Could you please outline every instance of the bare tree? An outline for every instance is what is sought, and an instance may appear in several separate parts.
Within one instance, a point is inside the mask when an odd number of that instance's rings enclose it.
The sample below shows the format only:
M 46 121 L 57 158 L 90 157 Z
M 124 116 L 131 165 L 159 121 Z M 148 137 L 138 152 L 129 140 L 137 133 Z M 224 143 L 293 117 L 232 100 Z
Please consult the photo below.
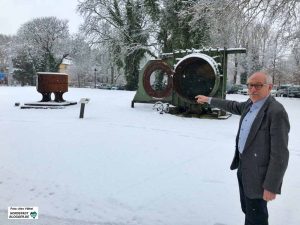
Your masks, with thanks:
M 70 77 L 70 83 L 78 87 L 86 86 L 87 84 L 86 82 L 90 80 L 93 74 L 95 67 L 94 57 L 92 56 L 92 52 L 91 48 L 88 44 L 84 39 L 85 38 L 81 35 L 77 35 L 71 38 L 70 46 L 71 46 L 70 56 L 72 60 L 72 64 L 71 64 L 69 69 L 68 70 Z
M 295 43 L 292 49 L 292 55 L 294 63 L 294 66 L 293 79 L 295 83 L 300 84 L 300 43 L 298 38 L 298 42 Z
M 226 9 L 231 8 L 238 9 L 249 18 L 249 22 L 258 20 L 262 21 L 271 19 L 275 22 L 279 22 L 279 28 L 284 30 L 286 26 L 287 27 L 293 26 L 296 18 L 299 16 L 300 5 L 299 4 L 299 0 L 229 0 Z
M 9 58 L 11 50 L 11 48 L 10 44 L 12 41 L 13 37 L 11 36 L 4 35 L 0 34 L 0 71 L 4 72 L 3 71 L 9 66 Z
M 247 58 L 243 63 L 244 70 L 249 74 L 255 70 L 265 68 L 274 71 L 278 70 L 277 65 L 279 61 L 288 50 L 288 44 L 294 42 L 292 36 L 300 34 L 297 30 L 300 12 L 300 4 L 299 0 L 230 0 L 213 1 L 211 0 L 197 1 L 187 1 L 191 5 L 183 12 L 183 16 L 189 13 L 193 15 L 191 22 L 191 27 L 197 27 L 201 18 L 206 18 L 209 24 L 210 30 L 210 38 L 212 46 L 231 47 L 247 47 Z M 234 57 L 234 77 L 233 81 L 237 83 L 238 63 L 238 58 Z M 247 79 L 244 76 L 242 80 Z
M 41 71 L 48 71 L 57 72 L 59 66 L 64 58 L 68 55 L 69 51 L 65 46 L 69 46 L 65 44 L 68 40 L 69 36 L 68 29 L 68 21 L 64 20 L 57 19 L 56 17 L 43 17 L 34 19 L 22 25 L 17 34 L 19 46 L 18 47 L 26 51 L 28 57 L 32 62 L 36 70 Z

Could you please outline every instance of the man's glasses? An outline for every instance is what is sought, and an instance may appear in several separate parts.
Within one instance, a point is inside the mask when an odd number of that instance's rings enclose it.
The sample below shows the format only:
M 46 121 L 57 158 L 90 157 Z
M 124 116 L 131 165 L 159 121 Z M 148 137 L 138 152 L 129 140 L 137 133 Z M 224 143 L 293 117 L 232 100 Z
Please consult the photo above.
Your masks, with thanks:
M 259 90 L 264 86 L 268 84 L 248 84 L 250 83 L 246 84 L 249 90 L 250 89 L 254 87 L 256 90 Z

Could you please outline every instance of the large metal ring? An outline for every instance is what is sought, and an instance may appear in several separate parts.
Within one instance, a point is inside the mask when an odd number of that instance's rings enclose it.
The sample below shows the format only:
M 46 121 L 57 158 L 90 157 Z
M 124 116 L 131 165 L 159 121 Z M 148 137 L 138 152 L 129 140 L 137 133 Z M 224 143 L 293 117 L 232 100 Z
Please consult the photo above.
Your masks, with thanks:
M 169 65 L 165 62 L 161 60 L 154 60 L 145 68 L 143 76 L 143 83 L 144 89 L 148 95 L 154 98 L 161 99 L 167 97 L 171 94 L 172 90 L 172 79 L 173 71 Z M 168 77 L 167 83 L 166 87 L 162 90 L 155 90 L 152 88 L 150 79 L 153 72 L 157 71 L 158 70 L 163 71 Z
M 219 88 L 220 78 L 220 73 L 218 67 L 218 65 L 214 59 L 207 55 L 200 53 L 194 53 L 188 55 L 183 58 L 176 64 L 173 79 L 174 90 L 178 93 L 178 95 L 187 101 L 191 103 L 195 103 L 195 96 L 198 95 L 214 96 Z

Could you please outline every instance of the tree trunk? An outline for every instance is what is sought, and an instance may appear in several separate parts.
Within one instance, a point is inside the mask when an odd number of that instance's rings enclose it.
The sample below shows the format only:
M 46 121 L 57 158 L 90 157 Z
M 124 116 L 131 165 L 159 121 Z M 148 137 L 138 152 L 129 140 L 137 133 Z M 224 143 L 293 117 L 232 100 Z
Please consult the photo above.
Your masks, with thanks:
M 233 84 L 236 84 L 237 80 L 238 66 L 238 61 L 237 56 L 235 53 L 234 64 L 234 71 L 233 80 Z
M 111 66 L 111 84 L 114 84 L 114 68 L 115 67 Z

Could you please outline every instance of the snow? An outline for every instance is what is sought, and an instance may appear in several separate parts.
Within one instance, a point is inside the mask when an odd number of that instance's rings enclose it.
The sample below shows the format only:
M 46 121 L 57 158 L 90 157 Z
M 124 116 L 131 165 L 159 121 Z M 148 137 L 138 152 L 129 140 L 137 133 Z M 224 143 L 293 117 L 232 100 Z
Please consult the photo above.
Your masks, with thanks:
M 135 92 L 111 90 L 69 88 L 69 92 L 64 94 L 64 99 L 71 101 L 78 101 L 82 98 L 89 98 L 90 102 L 86 105 L 84 119 L 79 119 L 80 104 L 66 107 L 62 109 L 21 109 L 15 106 L 15 102 L 23 103 L 41 100 L 42 96 L 37 92 L 35 87 L 0 87 L 0 122 L 1 126 L 0 171 L 0 225 L 34 224 L 49 225 L 198 225 L 243 225 L 243 217 L 240 207 L 236 172 L 229 169 L 233 155 L 235 138 L 239 117 L 234 115 L 226 120 L 187 118 L 166 114 L 160 114 L 152 108 L 153 104 L 135 104 L 135 108 L 130 107 Z M 300 188 L 300 144 L 298 131 L 300 127 L 300 99 L 276 98 L 285 106 L 290 118 L 291 127 L 289 147 L 290 151 L 290 161 L 283 184 L 282 193 L 276 200 L 269 203 L 270 225 L 300 225 L 300 198 L 299 194 Z M 26 220 L 7 220 L 7 210 L 8 206 L 38 206 L 40 215 L 38 221 Z M 245 100 L 247 96 L 237 95 L 228 95 L 228 99 Z
M 64 75 L 64 76 L 69 74 L 64 73 L 50 72 L 39 72 L 36 74 L 41 75 Z

